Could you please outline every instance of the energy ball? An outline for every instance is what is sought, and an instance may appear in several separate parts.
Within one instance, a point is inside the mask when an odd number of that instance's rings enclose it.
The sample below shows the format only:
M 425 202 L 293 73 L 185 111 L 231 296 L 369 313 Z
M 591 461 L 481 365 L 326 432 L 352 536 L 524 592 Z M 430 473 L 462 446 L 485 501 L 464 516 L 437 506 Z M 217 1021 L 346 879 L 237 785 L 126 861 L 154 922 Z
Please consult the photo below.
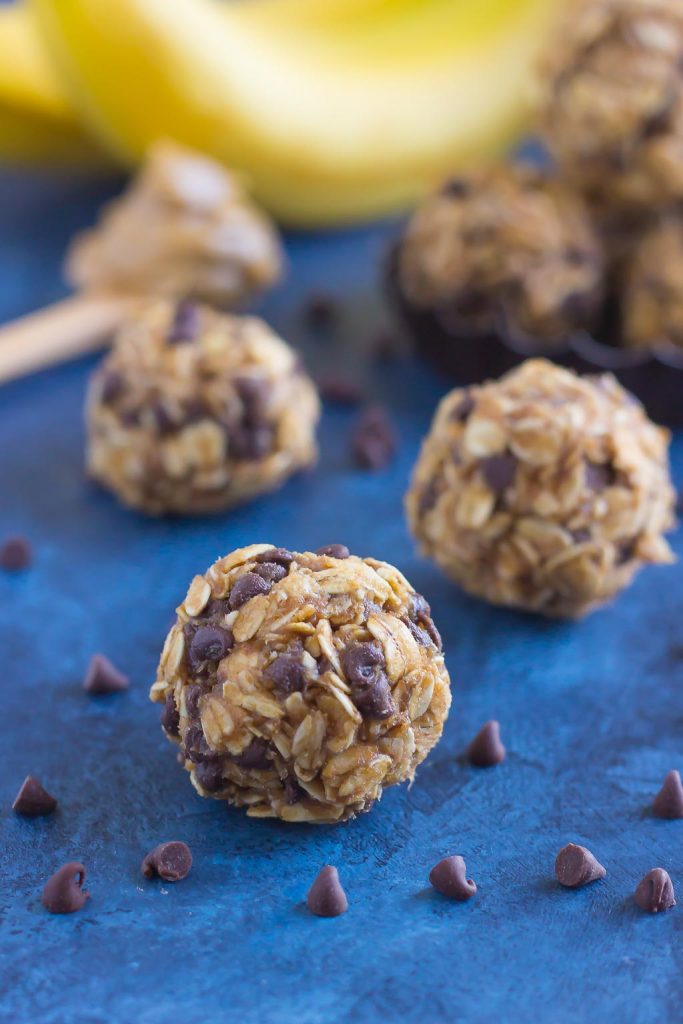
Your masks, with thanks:
M 541 343 L 555 344 L 580 329 L 591 329 L 601 306 L 603 278 L 603 252 L 582 199 L 555 179 L 523 164 L 498 167 L 451 181 L 424 202 L 411 219 L 398 250 L 398 287 L 403 298 L 414 307 L 444 316 L 470 344 L 472 333 L 501 332 L 529 337 Z
M 295 352 L 259 319 L 221 314 L 208 307 L 159 300 L 148 305 L 120 331 L 111 350 L 91 380 L 87 401 L 87 467 L 90 475 L 116 494 L 122 503 L 152 515 L 214 512 L 278 487 L 292 473 L 315 462 L 315 430 L 319 414 L 319 401 L 315 387 L 302 369 Z
M 674 0 L 584 0 L 571 4 L 554 48 L 550 47 L 542 69 L 541 132 L 565 176 L 599 206 L 610 209 L 653 208 L 683 199 L 683 70 L 683 5 Z
M 500 379 L 465 390 L 455 389 L 442 400 L 417 462 L 406 503 L 410 526 L 425 555 L 434 559 L 444 572 L 469 592 L 492 602 L 554 617 L 577 618 L 616 595 L 644 563 L 670 563 L 674 558 L 662 533 L 674 523 L 674 495 L 668 468 L 668 433 L 648 420 L 641 406 L 609 375 L 582 378 L 545 360 L 529 360 Z
M 633 248 L 623 274 L 620 291 L 621 336 L 624 344 L 631 346 L 651 346 L 664 342 L 683 347 L 683 222 L 678 216 L 670 216 L 651 228 Z
M 164 646 L 150 699 L 164 703 L 162 726 L 176 744 L 197 792 L 246 808 L 249 816 L 324 823 L 340 822 L 369 809 L 387 787 L 413 778 L 416 769 L 440 737 L 452 698 L 440 640 L 427 603 L 393 566 L 374 559 L 351 556 L 340 544 L 303 554 L 256 543 L 217 560 L 204 575 L 195 576 Z

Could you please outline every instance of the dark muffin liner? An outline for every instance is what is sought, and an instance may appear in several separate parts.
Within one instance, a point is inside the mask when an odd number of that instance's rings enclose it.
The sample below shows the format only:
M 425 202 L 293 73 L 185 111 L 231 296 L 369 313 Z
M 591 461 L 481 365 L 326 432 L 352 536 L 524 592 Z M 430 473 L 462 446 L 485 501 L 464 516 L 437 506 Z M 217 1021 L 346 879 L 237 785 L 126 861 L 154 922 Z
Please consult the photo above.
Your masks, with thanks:
M 588 374 L 612 373 L 624 387 L 638 398 L 655 421 L 670 426 L 683 425 L 683 351 L 675 346 L 663 343 L 650 349 L 619 347 L 611 341 L 599 341 L 584 332 L 579 332 L 556 344 L 539 344 L 538 340 L 512 333 L 502 317 L 495 330 L 478 331 L 446 309 L 434 311 L 414 306 L 401 292 L 398 282 L 398 245 L 394 245 L 387 260 L 386 281 L 391 300 L 413 341 L 417 351 L 424 354 L 458 384 L 466 385 L 497 377 L 529 358 L 547 358 L 563 366 Z M 613 303 L 608 303 L 600 336 L 611 339 L 618 335 L 617 319 Z

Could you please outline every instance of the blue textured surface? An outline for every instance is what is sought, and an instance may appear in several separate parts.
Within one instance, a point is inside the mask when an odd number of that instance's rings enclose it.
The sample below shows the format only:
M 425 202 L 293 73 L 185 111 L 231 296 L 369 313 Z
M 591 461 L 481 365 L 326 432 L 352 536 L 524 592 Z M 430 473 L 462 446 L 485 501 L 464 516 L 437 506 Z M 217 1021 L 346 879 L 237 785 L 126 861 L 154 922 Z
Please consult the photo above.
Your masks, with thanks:
M 486 607 L 461 595 L 415 554 L 402 520 L 401 501 L 418 444 L 445 384 L 419 363 L 368 372 L 367 381 L 396 413 L 403 445 L 390 470 L 370 476 L 350 468 L 346 448 L 352 413 L 326 411 L 321 430 L 322 459 L 317 471 L 228 516 L 199 521 L 149 522 L 122 510 L 83 481 L 81 403 L 91 360 L 33 377 L 0 390 L 0 534 L 26 532 L 35 544 L 35 564 L 21 576 L 0 575 L 2 737 L 0 746 L 0 1021 L 166 1024 L 232 1019 L 263 1024 L 395 1021 L 424 1022 L 656 1022 L 681 1020 L 683 905 L 655 918 L 636 911 L 630 894 L 644 872 L 657 864 L 668 868 L 683 897 L 683 823 L 653 820 L 646 808 L 668 768 L 683 767 L 681 569 L 649 569 L 615 605 L 576 625 L 551 624 Z M 192 574 L 235 546 L 262 539 L 299 549 L 336 541 L 396 563 L 429 599 L 442 634 L 454 686 L 453 709 L 441 744 L 418 773 L 414 787 L 390 790 L 371 813 L 348 825 L 318 828 L 254 821 L 195 795 L 162 735 L 146 694 L 166 628 Z M 263 307 L 269 319 L 318 366 L 342 366 L 364 373 L 363 346 L 384 315 L 375 293 L 376 263 L 391 228 L 289 239 L 289 281 Z M 41 183 L 0 176 L 0 320 L 59 296 L 59 257 L 72 230 L 88 221 L 115 183 Z M 71 857 L 86 862 L 92 898 L 84 911 L 69 917 L 48 916 L 38 898 L 46 875 Z M 588 845 L 608 869 L 607 879 L 582 892 L 561 891 L 552 879 L 555 852 L 570 839 Z M 141 858 L 158 840 L 187 840 L 196 858 L 191 876 L 177 886 L 146 882 L 138 871 Z M 313 343 L 301 326 L 300 299 L 315 284 L 345 297 L 339 341 Z M 337 864 L 350 900 L 350 912 L 335 921 L 311 918 L 302 903 L 311 880 L 325 862 Z M 443 854 L 463 854 L 480 891 L 467 905 L 449 904 L 427 888 L 427 871 Z M 499 717 L 510 756 L 501 768 L 475 771 L 458 759 L 466 740 L 486 717 Z M 80 690 L 84 667 L 97 649 L 109 654 L 133 679 L 129 694 L 94 701 Z M 48 820 L 22 821 L 8 809 L 25 773 L 34 772 L 60 799 L 59 811 Z M 674 450 L 679 481 L 683 470 L 683 443 Z

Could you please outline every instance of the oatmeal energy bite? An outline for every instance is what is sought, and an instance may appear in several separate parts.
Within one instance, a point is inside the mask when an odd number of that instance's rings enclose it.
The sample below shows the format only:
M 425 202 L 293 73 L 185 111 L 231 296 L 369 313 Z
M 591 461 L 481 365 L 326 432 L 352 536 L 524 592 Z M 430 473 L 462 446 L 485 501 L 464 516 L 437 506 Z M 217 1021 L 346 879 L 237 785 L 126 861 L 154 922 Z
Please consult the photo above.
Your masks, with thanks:
M 668 433 L 648 420 L 641 406 L 609 375 L 582 378 L 545 360 L 530 360 L 498 380 L 465 390 L 454 389 L 442 400 L 415 467 L 406 502 L 410 526 L 423 551 L 467 591 L 492 602 L 559 617 L 575 618 L 616 595 L 643 564 L 672 562 L 674 558 L 662 533 L 673 525 L 674 495 L 668 469 Z
M 426 602 L 393 566 L 373 559 L 351 556 L 341 544 L 303 553 L 257 544 L 235 551 L 214 563 L 204 575 L 195 576 L 164 646 L 151 699 L 164 704 L 162 724 L 167 736 L 179 746 L 197 792 L 240 806 L 253 817 L 278 817 L 287 821 L 338 822 L 369 809 L 385 787 L 408 780 L 439 739 L 450 704 L 449 680 L 438 634 Z
M 670 215 L 653 225 L 633 246 L 625 264 L 620 293 L 620 306 L 623 344 L 633 346 L 651 346 L 664 342 L 683 347 L 683 221 L 680 216 Z
M 316 458 L 315 431 L 320 409 L 317 393 L 293 350 L 259 319 L 220 314 L 207 307 L 158 299 L 147 306 L 119 332 L 112 348 L 91 380 L 87 402 L 87 467 L 91 476 L 114 492 L 123 503 L 151 514 L 212 512 L 278 487 L 295 471 L 311 464 Z

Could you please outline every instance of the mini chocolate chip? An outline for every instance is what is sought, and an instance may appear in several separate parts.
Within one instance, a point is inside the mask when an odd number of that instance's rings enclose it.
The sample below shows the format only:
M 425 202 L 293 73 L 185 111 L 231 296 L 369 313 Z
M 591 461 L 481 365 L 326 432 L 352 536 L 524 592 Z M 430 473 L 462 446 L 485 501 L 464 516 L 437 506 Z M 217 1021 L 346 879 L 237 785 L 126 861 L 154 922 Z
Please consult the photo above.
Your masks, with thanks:
M 280 581 L 288 575 L 288 571 L 285 567 L 274 562 L 267 562 L 260 565 L 256 565 L 252 571 L 257 575 L 267 582 L 273 584 Z
M 144 857 L 141 866 L 142 873 L 147 878 L 159 877 L 168 882 L 176 882 L 187 877 L 192 866 L 192 855 L 188 846 L 183 841 L 170 841 L 158 845 Z
M 441 894 L 450 899 L 461 901 L 465 901 L 471 898 L 477 891 L 477 886 L 473 879 L 468 879 L 466 875 L 466 865 L 462 856 L 454 855 L 440 860 L 430 871 L 429 880 L 432 886 Z
M 373 677 L 377 667 L 384 667 L 384 653 L 378 644 L 373 642 L 355 644 L 346 648 L 342 656 L 342 665 L 346 674 L 352 682 L 365 682 Z
M 199 617 L 203 620 L 219 620 L 225 617 L 229 612 L 229 600 L 226 598 L 213 598 L 207 604 Z
M 415 593 L 412 598 L 411 616 L 417 623 L 427 634 L 438 650 L 442 650 L 442 638 L 431 617 L 431 609 L 427 601 L 422 595 Z
M 293 805 L 299 802 L 306 796 L 306 792 L 300 785 L 294 776 L 290 775 L 285 780 L 283 785 L 285 801 L 288 805 Z
M 246 748 L 238 755 L 232 758 L 233 762 L 239 767 L 246 770 L 252 769 L 263 770 L 267 769 L 271 767 L 271 761 L 268 755 L 272 750 L 270 742 L 266 739 L 262 737 L 254 737 Z
M 199 334 L 200 324 L 200 312 L 197 305 L 186 300 L 179 302 L 176 308 L 173 322 L 169 330 L 167 338 L 168 343 L 172 345 L 194 341 Z
M 350 551 L 348 547 L 342 544 L 329 544 L 316 549 L 316 555 L 326 556 L 337 559 L 347 559 L 350 555 Z
M 656 816 L 667 819 L 683 819 L 683 787 L 680 774 L 677 770 L 670 770 L 666 776 L 661 787 L 652 804 L 653 811 Z
M 489 720 L 481 728 L 467 747 L 466 755 L 471 764 L 480 767 L 489 767 L 499 764 L 505 759 L 506 751 L 500 739 L 500 728 L 497 720 Z
M 234 379 L 234 386 L 245 408 L 247 419 L 254 414 L 260 417 L 261 412 L 269 397 L 271 390 L 270 382 L 264 378 L 244 377 Z
M 571 531 L 572 539 L 577 543 L 583 543 L 589 541 L 591 538 L 591 534 L 589 529 L 584 528 L 581 528 Z
M 187 717 L 191 720 L 196 720 L 199 716 L 199 701 L 203 693 L 201 685 L 193 684 L 186 689 L 185 694 L 185 706 Z
M 50 913 L 63 914 L 75 912 L 83 907 L 90 895 L 88 891 L 82 889 L 86 874 L 84 864 L 77 862 L 69 862 L 64 865 L 47 881 L 42 894 L 42 903 Z
M 303 690 L 306 682 L 301 658 L 290 654 L 280 654 L 275 659 L 266 669 L 264 673 L 265 677 L 271 681 L 279 695 L 285 697 L 294 692 Z
M 57 806 L 57 799 L 46 791 L 39 781 L 29 774 L 22 784 L 12 805 L 12 810 L 20 815 L 28 817 L 36 817 L 45 816 L 53 812 Z
M 457 422 L 465 422 L 474 409 L 476 404 L 469 390 L 466 390 L 451 412 L 450 418 Z
M 558 852 L 555 862 L 555 874 L 558 882 L 565 887 L 572 888 L 582 887 L 606 876 L 606 870 L 586 847 L 572 843 L 571 842 Z
M 109 404 L 115 400 L 123 391 L 124 383 L 122 375 L 117 372 L 110 369 L 104 369 L 101 374 L 99 383 L 100 385 L 100 399 L 103 404 Z
M 595 492 L 599 492 L 614 484 L 616 477 L 615 472 L 611 464 L 597 464 L 590 461 L 586 460 L 584 464 L 584 477 L 586 485 L 589 489 Z
M 395 713 L 396 708 L 387 677 L 383 669 L 384 661 L 383 652 L 377 644 L 371 642 L 355 644 L 346 648 L 342 656 L 342 665 L 350 683 L 352 699 L 362 715 L 374 718 L 385 718 Z
M 336 320 L 338 312 L 337 305 L 332 296 L 325 292 L 314 292 L 308 298 L 305 303 L 304 312 L 305 319 L 313 326 L 317 328 L 328 327 Z
M 361 413 L 355 425 L 351 439 L 351 447 L 356 463 L 364 468 L 376 470 L 386 467 L 395 455 L 397 444 L 396 432 L 393 423 L 386 410 L 379 406 L 370 406 Z
M 323 401 L 333 404 L 351 406 L 360 404 L 364 397 L 364 390 L 361 384 L 348 378 L 341 377 L 335 374 L 319 375 L 316 381 L 319 393 Z
M 421 646 L 427 647 L 432 645 L 432 641 L 428 634 L 411 619 L 407 617 L 403 621 L 418 644 Z
M 216 662 L 222 660 L 234 645 L 233 633 L 228 629 L 213 625 L 191 627 L 192 633 L 188 650 L 188 659 L 191 669 L 196 670 L 203 663 L 209 661 Z
M 479 462 L 479 468 L 489 489 L 497 496 L 509 487 L 513 482 L 516 474 L 517 462 L 513 455 L 503 454 L 493 456 L 483 459 Z
M 204 735 L 202 728 L 200 724 L 193 724 L 186 730 L 183 747 L 184 751 L 186 757 L 195 764 L 200 764 L 206 762 L 221 760 L 222 756 L 211 749 Z
M 308 909 L 317 916 L 326 917 L 336 917 L 348 911 L 348 901 L 339 879 L 337 868 L 327 864 L 320 871 L 308 892 L 306 901 Z
M 635 902 L 642 910 L 652 913 L 657 913 L 671 908 L 676 904 L 674 887 L 669 875 L 663 868 L 654 868 L 645 875 L 636 888 L 634 895 Z
M 9 572 L 20 571 L 26 568 L 31 564 L 33 556 L 32 546 L 27 538 L 18 535 L 7 538 L 0 546 L 0 568 Z
M 269 593 L 272 585 L 269 581 L 265 580 L 260 576 L 253 572 L 248 572 L 237 579 L 230 592 L 229 599 L 230 607 L 233 611 L 239 609 L 248 601 L 256 596 Z
M 223 776 L 223 768 L 224 758 L 217 758 L 212 760 L 196 763 L 194 767 L 194 774 L 197 781 L 202 788 L 207 792 L 215 792 L 223 788 L 225 784 Z
M 92 695 L 106 695 L 122 691 L 129 687 L 129 679 L 118 670 L 107 657 L 101 654 L 95 654 L 91 659 L 84 679 L 83 686 L 86 692 Z
M 161 717 L 161 723 L 162 727 L 169 736 L 179 736 L 179 713 L 176 707 L 175 700 L 173 693 L 169 692 L 166 696 Z
M 295 559 L 294 553 L 282 547 L 270 548 L 256 555 L 254 560 L 258 563 L 273 562 L 288 568 Z
M 272 426 L 262 423 L 254 423 L 234 426 L 230 428 L 228 438 L 229 449 L 232 456 L 239 460 L 255 461 L 263 458 L 273 449 L 274 431 Z

